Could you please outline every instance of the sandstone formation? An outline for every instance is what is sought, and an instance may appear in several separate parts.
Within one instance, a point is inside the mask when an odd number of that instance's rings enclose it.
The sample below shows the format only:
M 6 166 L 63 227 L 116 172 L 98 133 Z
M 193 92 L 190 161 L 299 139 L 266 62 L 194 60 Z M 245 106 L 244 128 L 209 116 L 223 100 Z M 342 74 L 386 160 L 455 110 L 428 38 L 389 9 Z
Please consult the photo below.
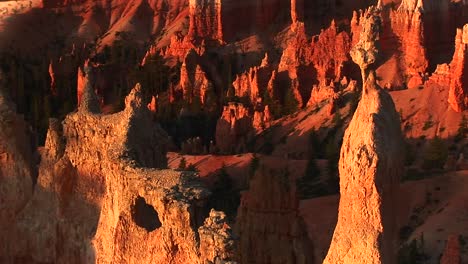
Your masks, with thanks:
M 254 135 L 252 120 L 252 115 L 249 109 L 240 103 L 230 103 L 224 107 L 222 115 L 217 123 L 216 130 L 216 145 L 221 153 L 234 153 L 245 152 L 247 146 Z
M 335 82 L 339 81 L 343 76 L 344 64 L 350 61 L 349 53 L 351 49 L 351 39 L 348 33 L 344 31 L 339 32 L 334 21 L 332 21 L 331 25 L 319 35 L 317 39 L 313 41 L 312 46 L 313 50 L 311 59 L 317 71 L 317 78 L 319 85 L 324 86 L 330 81 Z
M 0 257 L 15 262 L 42 263 L 197 263 L 217 262 L 232 259 L 233 242 L 223 214 L 219 212 L 212 212 L 203 225 L 206 210 L 203 205 L 209 193 L 190 173 L 159 169 L 166 167 L 165 134 L 151 122 L 149 111 L 143 101 L 140 85 L 136 86 L 126 98 L 124 111 L 111 115 L 99 115 L 99 104 L 89 84 L 85 88 L 79 110 L 67 116 L 63 124 L 51 119 L 45 147 L 41 152 L 41 161 L 38 180 L 33 196 L 26 205 L 18 208 L 11 238 L 16 236 L 15 243 Z
M 193 50 L 188 53 L 182 65 L 180 75 L 180 84 L 182 91 L 184 101 L 189 104 L 199 104 L 200 107 L 205 105 L 209 96 L 213 97 L 214 89 L 212 83 L 208 80 L 207 75 L 205 72 L 197 62 L 197 56 Z
M 441 258 L 440 260 L 440 264 L 460 264 L 460 241 L 458 240 L 458 236 L 450 236 L 447 240 L 447 244 L 446 244 L 444 253 Z
M 401 59 L 399 62 L 399 66 L 401 70 L 400 74 L 407 75 L 407 84 L 408 88 L 414 88 L 423 84 L 422 75 L 425 73 L 429 63 L 426 57 L 426 51 L 424 47 L 424 31 L 423 16 L 424 8 L 422 0 L 407 0 L 402 2 L 396 11 L 390 11 L 391 27 L 392 32 L 397 38 L 400 45 Z
M 249 190 L 242 194 L 241 203 L 238 210 L 237 223 L 240 237 L 239 246 L 240 263 L 247 263 L 272 264 L 281 263 L 293 263 L 302 264 L 314 262 L 310 242 L 307 237 L 302 220 L 298 214 L 298 200 L 294 182 L 287 168 L 279 168 L 269 169 L 261 165 L 250 181 Z
M 375 13 L 375 9 L 371 7 L 364 15 L 365 19 L 362 23 L 361 37 L 359 43 L 353 49 L 351 53 L 354 61 L 361 67 L 364 83 L 361 99 L 351 122 L 345 133 L 339 161 L 340 187 L 340 199 L 338 220 L 329 251 L 325 260 L 324 264 L 353 263 L 396 263 L 397 249 L 396 245 L 398 238 L 395 212 L 396 195 L 401 174 L 403 170 L 402 155 L 402 138 L 400 127 L 399 118 L 392 100 L 388 94 L 376 85 L 375 70 L 378 52 L 375 42 L 378 38 L 380 27 L 380 18 Z
M 468 41 L 468 24 L 461 29 L 457 29 L 457 33 L 455 41 L 455 53 L 452 61 L 450 67 L 452 72 L 452 76 L 450 84 L 449 97 L 449 102 L 455 112 L 460 112 L 468 109 Z
M 236 78 L 233 83 L 234 92 L 234 96 L 240 97 L 240 98 L 244 97 L 249 99 L 250 103 L 255 104 L 260 100 L 266 89 L 271 78 L 272 72 L 271 66 L 269 65 L 268 58 L 266 54 L 260 66 L 255 66 L 251 68 L 247 71 L 236 76 Z
M 190 0 L 189 5 L 189 12 L 190 20 L 189 29 L 187 37 L 192 40 L 196 39 L 196 38 L 217 40 L 221 42 L 223 41 L 223 33 L 221 17 L 222 15 L 221 5 L 222 1 L 220 0 L 210 1 L 212 0 Z
M 460 247 L 459 240 L 458 236 L 453 235 L 448 238 L 444 253 L 443 254 L 440 260 L 440 264 L 459 264 L 461 263 L 460 254 Z
M 34 145 L 28 125 L 24 121 L 21 116 L 16 114 L 14 105 L 7 100 L 3 93 L 3 77 L 0 71 L 0 223 L 2 227 L 0 230 L 0 262 L 7 262 L 5 257 L 12 249 L 11 240 L 12 236 L 9 226 L 17 221 L 17 213 L 23 209 L 30 198 L 31 198 L 36 176 L 35 166 Z

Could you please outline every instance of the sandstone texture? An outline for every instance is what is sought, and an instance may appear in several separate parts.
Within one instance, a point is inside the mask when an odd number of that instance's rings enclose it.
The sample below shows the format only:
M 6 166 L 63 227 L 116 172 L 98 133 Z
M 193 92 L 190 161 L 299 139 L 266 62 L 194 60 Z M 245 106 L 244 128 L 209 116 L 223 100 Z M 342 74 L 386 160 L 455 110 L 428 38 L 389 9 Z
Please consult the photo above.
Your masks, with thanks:
M 450 65 L 451 66 L 452 76 L 450 84 L 449 97 L 449 102 L 452 107 L 454 111 L 460 112 L 468 109 L 468 89 L 467 91 L 468 76 L 468 25 L 464 25 L 463 29 L 458 29 L 455 41 L 455 51 L 453 59 Z
M 0 261 L 3 262 L 7 260 L 3 257 L 12 250 L 12 246 L 10 239 L 13 237 L 11 228 L 5 228 L 10 224 L 15 223 L 18 219 L 18 212 L 22 211 L 33 194 L 33 188 L 37 175 L 35 167 L 36 160 L 32 135 L 29 127 L 22 117 L 16 114 L 16 110 L 14 106 L 3 94 L 3 77 L 0 71 L 0 222 L 2 226 L 0 230 Z
M 364 15 L 365 19 L 362 24 L 361 39 L 351 53 L 353 60 L 362 68 L 364 84 L 360 101 L 352 120 L 345 133 L 339 161 L 340 185 L 340 199 L 338 219 L 331 245 L 324 263 L 396 263 L 398 231 L 395 214 L 396 198 L 400 178 L 403 166 L 401 157 L 402 153 L 402 138 L 399 122 L 399 118 L 392 100 L 388 94 L 376 85 L 374 69 L 378 56 L 378 50 L 374 43 L 378 38 L 380 27 L 380 20 L 372 7 Z
M 15 195 L 19 207 L 14 210 L 14 218 L 6 222 L 12 226 L 10 239 L 16 237 L 15 242 L 1 257 L 9 262 L 48 263 L 216 263 L 232 258 L 233 243 L 229 227 L 224 220 L 224 213 L 212 211 L 208 218 L 204 219 L 207 211 L 203 204 L 210 193 L 190 173 L 165 170 L 167 162 L 165 154 L 166 139 L 165 133 L 151 122 L 150 113 L 143 101 L 140 86 L 136 86 L 126 98 L 124 111 L 111 115 L 99 114 L 99 103 L 89 83 L 85 88 L 78 111 L 66 117 L 62 124 L 55 120 L 51 120 L 45 146 L 41 151 L 41 160 L 37 182 L 32 196 L 29 190 L 29 201 L 21 206 L 20 193 L 31 187 L 31 179 L 25 165 L 21 174 L 12 174 L 10 178 L 18 182 Z
M 240 263 L 260 263 L 264 264 L 287 263 L 314 263 L 310 242 L 306 234 L 302 220 L 298 214 L 298 200 L 294 182 L 287 168 L 275 168 L 269 169 L 261 165 L 251 180 L 248 191 L 242 194 L 241 204 L 238 210 L 237 223 L 240 237 L 239 246 Z

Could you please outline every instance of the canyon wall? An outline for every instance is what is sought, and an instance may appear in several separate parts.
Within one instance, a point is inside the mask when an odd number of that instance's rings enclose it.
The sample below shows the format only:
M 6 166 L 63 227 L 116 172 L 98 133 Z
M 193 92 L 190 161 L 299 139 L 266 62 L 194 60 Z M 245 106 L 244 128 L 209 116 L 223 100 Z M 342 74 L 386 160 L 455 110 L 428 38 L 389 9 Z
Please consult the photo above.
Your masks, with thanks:
M 453 109 L 457 112 L 461 112 L 468 109 L 468 41 L 468 24 L 461 29 L 457 29 L 457 33 L 455 41 L 455 52 L 450 66 L 452 74 L 450 85 L 449 96 L 449 102 Z
M 207 210 L 203 205 L 210 193 L 189 173 L 159 169 L 166 167 L 166 134 L 151 121 L 150 114 L 141 95 L 141 89 L 138 84 L 126 98 L 124 111 L 111 115 L 100 115 L 99 103 L 89 83 L 86 83 L 78 112 L 68 115 L 62 124 L 55 120 L 51 120 L 45 146 L 41 151 L 41 160 L 37 184 L 27 204 L 18 208 L 13 222 L 1 222 L 12 227 L 9 239 L 16 238 L 7 251 L 2 251 L 1 258 L 11 262 L 45 263 L 126 263 L 130 262 L 147 263 L 197 263 L 216 262 L 233 258 L 234 243 L 223 213 L 212 211 L 206 220 Z

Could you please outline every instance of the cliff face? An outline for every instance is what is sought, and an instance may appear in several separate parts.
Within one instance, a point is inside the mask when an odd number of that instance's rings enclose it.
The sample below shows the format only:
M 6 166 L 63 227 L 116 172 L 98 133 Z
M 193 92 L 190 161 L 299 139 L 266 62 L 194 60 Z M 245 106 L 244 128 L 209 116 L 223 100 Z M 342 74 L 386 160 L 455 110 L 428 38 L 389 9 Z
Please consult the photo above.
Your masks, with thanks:
M 34 168 L 35 164 L 32 138 L 28 127 L 21 117 L 16 114 L 14 106 L 3 96 L 2 77 L 0 74 L 0 202 L 0 222 L 3 227 L 7 227 L 17 221 L 17 213 L 23 209 L 27 202 L 32 197 L 33 185 L 35 182 L 36 173 Z M 12 245 L 10 238 L 14 237 L 10 228 L 2 228 L 0 231 L 0 261 L 4 262 L 3 257 L 10 252 Z
M 302 220 L 298 214 L 298 200 L 294 181 L 291 177 L 288 168 L 279 168 L 271 169 L 261 166 L 251 180 L 249 190 L 241 196 L 241 204 L 238 211 L 237 222 L 240 238 L 239 245 L 240 263 L 260 263 L 264 264 L 289 263 L 298 263 L 302 264 L 313 263 L 313 258 L 310 254 L 312 251 L 310 242 L 307 237 Z
M 401 70 L 400 74 L 408 76 L 406 81 L 408 88 L 415 88 L 423 84 L 422 76 L 426 71 L 429 65 L 428 61 L 426 57 L 424 26 L 423 19 L 424 10 L 423 1 L 419 0 L 408 0 L 402 2 L 396 11 L 390 10 L 390 22 L 392 32 L 398 40 L 400 47 L 398 48 L 401 57 L 399 60 L 399 67 Z
M 402 155 L 402 139 L 399 118 L 392 100 L 388 94 L 376 85 L 374 66 L 377 60 L 378 52 L 375 42 L 378 38 L 380 27 L 380 19 L 372 7 L 366 12 L 362 27 L 360 41 L 351 53 L 354 61 L 361 67 L 364 83 L 361 99 L 351 122 L 345 133 L 339 161 L 340 187 L 340 199 L 338 220 L 330 248 L 324 263 L 396 263 L 396 243 L 398 238 L 395 212 L 396 196 L 400 177 L 403 170 Z
M 449 102 L 452 107 L 456 112 L 460 112 L 468 109 L 468 41 L 468 24 L 461 29 L 458 29 L 455 41 L 455 52 L 450 67 L 452 71 L 452 75 L 450 84 L 449 97 Z
M 63 125 L 51 119 L 45 147 L 41 152 L 42 159 L 39 170 L 39 178 L 32 198 L 16 215 L 16 223 L 10 222 L 16 242 L 7 252 L 2 252 L 2 258 L 19 262 L 40 263 L 48 262 L 61 263 L 126 263 L 130 262 L 147 263 L 201 263 L 231 259 L 233 243 L 222 213 L 212 212 L 203 225 L 205 210 L 203 204 L 209 192 L 197 182 L 191 174 L 154 168 L 164 168 L 167 163 L 165 155 L 165 134 L 151 123 L 150 114 L 141 97 L 141 89 L 138 84 L 126 98 L 124 111 L 111 115 L 99 115 L 99 103 L 89 84 L 85 88 L 78 111 L 66 117 Z
M 218 40 L 222 42 L 223 38 L 223 31 L 221 18 L 222 14 L 222 9 L 221 0 L 209 1 L 211 0 L 190 0 L 189 5 L 189 12 L 190 18 L 189 31 L 187 36 L 191 39 L 200 38 L 206 38 L 211 39 Z

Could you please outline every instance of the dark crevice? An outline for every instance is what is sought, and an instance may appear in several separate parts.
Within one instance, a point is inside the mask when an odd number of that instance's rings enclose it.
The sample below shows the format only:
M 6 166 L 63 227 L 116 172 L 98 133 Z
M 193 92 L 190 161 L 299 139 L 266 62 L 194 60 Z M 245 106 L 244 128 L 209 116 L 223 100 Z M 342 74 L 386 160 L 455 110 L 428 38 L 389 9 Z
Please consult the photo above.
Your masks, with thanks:
M 146 229 L 149 232 L 153 231 L 162 226 L 157 212 L 154 207 L 146 203 L 145 199 L 139 196 L 135 201 L 134 205 L 132 207 L 132 218 L 135 223 L 139 226 Z

